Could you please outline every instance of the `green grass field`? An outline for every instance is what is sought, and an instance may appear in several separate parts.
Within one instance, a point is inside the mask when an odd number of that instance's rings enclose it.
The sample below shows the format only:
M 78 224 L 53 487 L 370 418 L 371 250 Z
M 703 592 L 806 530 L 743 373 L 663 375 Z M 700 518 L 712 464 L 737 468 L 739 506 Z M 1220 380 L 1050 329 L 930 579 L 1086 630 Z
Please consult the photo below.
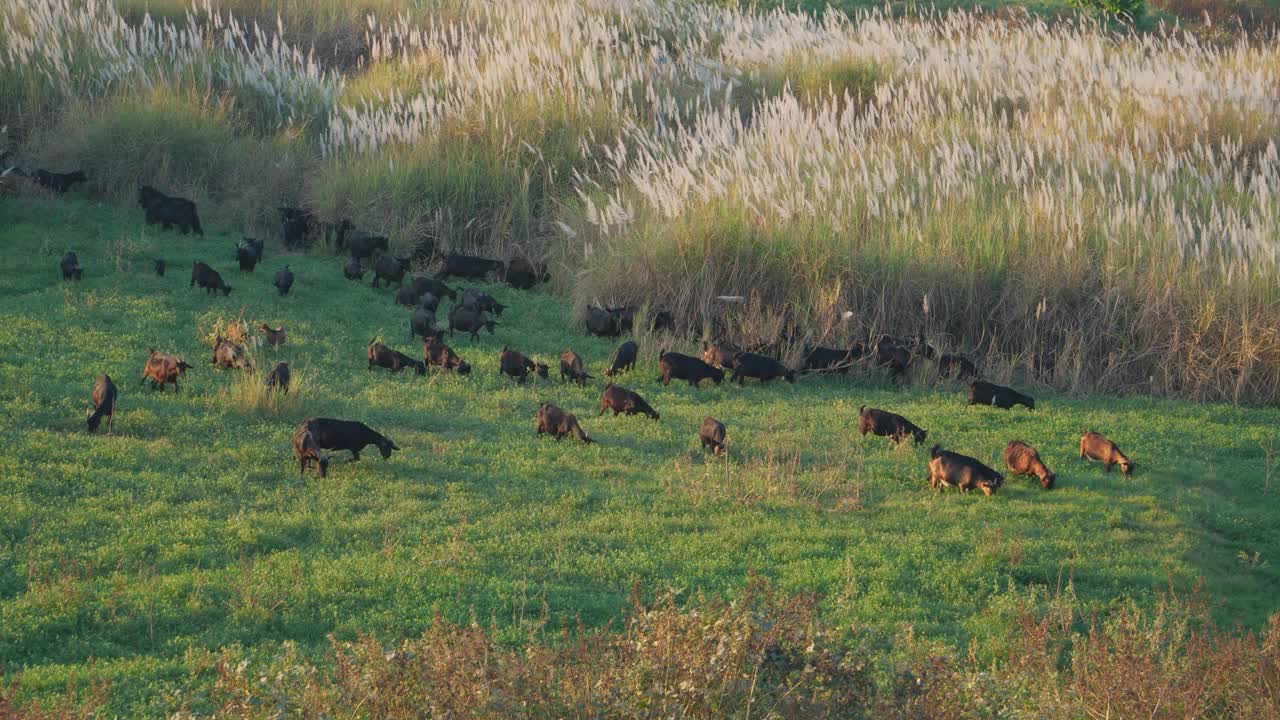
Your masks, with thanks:
M 366 371 L 365 346 L 371 336 L 420 357 L 392 292 L 346 281 L 332 255 L 284 255 L 274 237 L 256 274 L 242 275 L 231 260 L 236 234 L 214 228 L 201 240 L 144 227 L 140 212 L 74 200 L 0 199 L 0 427 L 0 662 L 29 697 L 57 692 L 90 669 L 113 682 L 112 710 L 125 716 L 160 715 L 208 679 L 202 651 L 237 645 L 248 655 L 270 655 L 289 639 L 310 650 L 363 631 L 389 637 L 420 634 L 437 611 L 458 623 L 476 619 L 514 641 L 535 619 L 600 626 L 617 617 L 633 587 L 732 594 L 753 570 L 786 591 L 821 592 L 823 612 L 837 623 L 897 632 L 904 626 L 959 647 L 1006 630 L 1005 597 L 1070 586 L 1086 606 L 1103 612 L 1128 598 L 1144 604 L 1171 586 L 1181 593 L 1202 580 L 1221 623 L 1258 628 L 1276 608 L 1279 486 L 1266 450 L 1276 444 L 1280 411 L 1146 399 L 1040 397 L 1036 412 L 967 407 L 960 386 L 897 388 L 873 377 L 803 378 L 793 386 L 661 387 L 653 354 L 669 340 L 645 338 L 641 364 L 620 382 L 639 391 L 662 413 L 662 419 L 595 417 L 602 382 L 583 389 L 547 380 L 520 386 L 497 374 L 497 355 L 504 343 L 547 361 L 572 346 L 599 377 L 615 344 L 582 335 L 559 297 L 487 287 L 509 306 L 496 335 L 450 342 L 476 368 L 470 377 Z M 1031 441 L 1058 475 L 1060 489 L 1045 493 L 1030 479 L 1013 479 L 997 496 L 934 494 L 925 482 L 926 451 L 856 434 L 856 412 L 861 404 L 897 410 L 930 430 L 929 440 L 996 465 L 1008 439 Z M 298 391 L 274 414 L 242 410 L 231 400 L 234 372 L 213 370 L 202 332 L 242 313 L 246 321 L 285 325 L 290 341 L 280 352 L 260 351 L 259 365 L 286 359 L 300 377 Z M 336 460 L 327 479 L 298 475 L 289 440 L 307 414 L 359 419 L 390 435 L 404 451 L 385 463 L 372 451 L 357 464 Z M 1084 426 L 1108 433 L 1142 466 L 1131 479 L 1076 458 L 1076 442 Z M 532 417 L 543 398 L 576 413 L 599 444 L 587 446 L 535 437 Z M 184 355 L 194 365 L 179 394 L 154 392 L 138 383 L 149 346 Z M 93 377 L 106 372 L 122 388 L 114 435 L 85 433 Z M 708 413 L 727 423 L 732 455 L 726 463 L 699 453 L 696 427 Z M 187 287 L 192 259 L 212 263 L 235 289 L 228 299 Z M 57 260 L 72 248 L 86 269 L 83 283 L 62 283 Z M 277 297 L 269 278 L 286 261 L 299 276 L 292 295 Z M 168 259 L 167 277 L 152 274 L 151 257 Z

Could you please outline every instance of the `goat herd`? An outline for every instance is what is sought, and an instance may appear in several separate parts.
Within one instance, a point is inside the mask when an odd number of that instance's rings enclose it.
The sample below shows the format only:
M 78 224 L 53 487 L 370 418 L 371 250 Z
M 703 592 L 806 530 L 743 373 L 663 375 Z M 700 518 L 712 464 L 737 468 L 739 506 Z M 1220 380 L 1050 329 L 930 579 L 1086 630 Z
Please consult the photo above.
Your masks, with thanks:
M 450 252 L 439 256 L 443 267 L 434 277 L 414 276 L 405 281 L 412 258 L 390 255 L 388 238 L 358 232 L 350 223 L 319 223 L 309 211 L 281 207 L 285 246 L 297 249 L 326 236 L 349 255 L 343 266 L 344 277 L 357 282 L 372 269 L 372 287 L 397 283 L 396 303 L 411 307 L 410 337 L 421 337 L 425 347 L 422 361 L 396 350 L 375 338 L 367 346 L 368 370 L 378 367 L 397 372 L 411 368 L 421 376 L 430 367 L 465 375 L 472 369 L 444 340 L 446 330 L 436 327 L 437 308 L 445 297 L 454 302 L 446 317 L 450 336 L 461 330 L 476 339 L 481 329 L 493 334 L 505 305 L 478 289 L 454 290 L 443 281 L 448 278 L 483 279 L 494 277 L 524 289 L 546 280 L 546 271 L 521 258 L 506 262 Z M 847 350 L 809 346 L 804 355 L 803 372 L 846 372 L 857 364 L 879 367 L 900 376 L 916 362 L 931 362 L 943 377 L 970 380 L 968 402 L 1008 409 L 1018 404 L 1034 410 L 1035 399 L 1012 389 L 977 379 L 976 363 L 964 356 L 938 353 L 921 338 L 911 341 L 882 336 L 869 345 L 858 343 Z M 745 350 L 718 342 L 705 344 L 701 358 L 674 352 L 659 353 L 660 381 L 682 380 L 697 388 L 704 379 L 719 385 L 731 369 L 731 382 L 795 380 L 796 372 L 767 354 L 777 346 L 762 345 Z M 360 422 L 313 417 L 305 419 L 292 437 L 300 474 L 313 464 L 322 478 L 327 474 L 331 451 L 347 450 L 356 461 L 364 448 L 375 445 L 385 460 L 399 447 L 389 438 Z M 935 490 L 947 485 L 965 492 L 976 488 L 989 496 L 1004 484 L 1004 476 L 977 459 L 932 446 L 928 466 L 929 482 Z M 598 414 L 642 414 L 657 422 L 661 416 L 640 394 L 613 383 L 615 376 L 634 369 L 638 354 L 637 343 L 627 339 L 610 359 Z M 149 187 L 141 187 L 137 196 L 149 223 L 203 235 L 194 202 L 167 196 Z M 919 445 L 928 433 L 904 417 L 886 410 L 861 407 L 858 431 L 888 437 L 894 445 L 909 437 Z M 584 443 L 594 443 L 575 415 L 544 401 L 535 413 L 536 432 L 559 439 L 570 436 Z M 616 338 L 634 331 L 636 309 L 629 307 L 588 307 L 584 321 L 589 334 Z M 1032 445 L 1013 439 L 1002 454 L 1010 473 L 1035 477 L 1046 490 L 1054 486 L 1055 478 Z M 1128 475 L 1136 465 L 1111 440 L 1087 429 L 1079 440 L 1079 457 L 1101 461 L 1108 471 L 1116 464 Z M 192 367 L 182 358 L 152 349 L 141 378 L 162 391 L 169 383 L 178 391 L 178 380 Z M 93 387 L 88 429 L 93 433 L 106 416 L 110 431 L 118 390 L 108 375 L 101 375 Z M 499 372 L 523 384 L 530 374 L 547 379 L 549 366 L 506 346 L 499 356 Z M 218 336 L 211 363 L 224 368 L 251 369 L 243 346 Z M 701 447 L 721 456 L 727 453 L 725 424 L 707 416 L 698 431 Z M 233 288 L 207 263 L 195 261 L 189 285 L 229 295 Z M 560 380 L 586 385 L 593 378 L 579 354 L 567 349 L 560 357 Z M 235 248 L 235 258 L 242 272 L 252 272 L 265 255 L 263 242 L 247 238 Z M 265 378 L 269 390 L 289 392 L 290 366 L 280 361 Z M 67 252 L 61 262 L 63 280 L 80 280 L 83 272 L 75 252 Z M 281 297 L 289 294 L 295 275 L 286 264 L 272 278 Z M 661 310 L 647 319 L 653 331 L 675 331 L 674 318 Z M 271 347 L 278 348 L 287 341 L 284 327 L 259 326 Z M 156 259 L 155 272 L 163 277 L 166 261 Z

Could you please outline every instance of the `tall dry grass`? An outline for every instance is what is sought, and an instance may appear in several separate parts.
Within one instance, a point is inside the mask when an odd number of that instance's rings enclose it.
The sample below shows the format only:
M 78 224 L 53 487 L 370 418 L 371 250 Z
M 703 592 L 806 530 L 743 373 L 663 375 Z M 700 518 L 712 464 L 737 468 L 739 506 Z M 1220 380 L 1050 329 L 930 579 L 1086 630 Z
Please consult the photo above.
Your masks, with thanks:
M 219 224 L 271 225 L 273 205 L 308 203 L 327 219 L 347 217 L 407 250 L 429 240 L 438 248 L 549 259 L 576 303 L 663 301 L 688 328 L 772 328 L 803 342 L 845 343 L 879 334 L 926 335 L 936 344 L 980 356 L 989 375 L 1067 390 L 1135 391 L 1257 403 L 1280 401 L 1280 340 L 1277 213 L 1280 43 L 1261 33 L 1209 45 L 1176 30 L 1128 35 L 1091 22 L 1055 23 L 970 12 L 912 15 L 766 12 L 673 0 L 559 0 L 413 4 L 384 0 L 346 8 L 282 6 L 280 22 L 263 24 L 258 0 L 229 0 L 141 16 L 140 6 L 55 0 L 16 0 L 0 7 L 0 91 L 17 100 L 0 108 L 23 161 L 87 169 L 92 193 L 124 200 L 139 181 L 189 195 Z M 357 62 L 341 61 L 285 26 L 294 20 L 351 34 L 357 17 L 362 35 Z M 733 307 L 715 299 L 725 295 L 749 298 Z
M 1280 615 L 1260 634 L 1231 635 L 1214 628 L 1199 597 L 1168 597 L 1153 610 L 1121 609 L 1103 623 L 1082 617 L 1068 590 L 1054 597 L 1003 595 L 992 611 L 1013 614 L 1008 637 L 994 639 L 1006 652 L 992 661 L 919 639 L 909 627 L 893 638 L 826 625 L 812 596 L 787 597 L 755 578 L 732 603 L 697 596 L 681 603 L 671 591 L 648 603 L 636 599 L 617 631 L 596 632 L 536 624 L 518 648 L 502 645 L 480 625 L 458 626 L 438 617 L 424 637 L 390 642 L 367 636 L 346 643 L 333 638 L 326 663 L 316 666 L 291 646 L 270 661 L 249 661 L 233 650 L 209 659 L 215 690 L 201 699 L 220 717 L 257 718 L 277 713 L 308 717 L 568 717 L 669 717 L 724 718 L 774 717 L 926 719 L 1131 717 L 1260 719 L 1273 717 L 1280 708 Z M 185 707 L 175 717 L 196 717 Z

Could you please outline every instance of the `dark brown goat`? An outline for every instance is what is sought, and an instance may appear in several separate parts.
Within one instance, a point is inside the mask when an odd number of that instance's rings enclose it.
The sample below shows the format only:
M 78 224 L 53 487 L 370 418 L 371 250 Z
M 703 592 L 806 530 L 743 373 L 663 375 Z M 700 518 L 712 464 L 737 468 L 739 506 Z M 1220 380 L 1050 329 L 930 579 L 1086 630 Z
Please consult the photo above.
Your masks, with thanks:
M 281 297 L 288 295 L 296 277 L 287 264 L 286 265 L 276 272 L 273 278 L 273 284 Z
M 611 359 L 610 366 L 604 373 L 607 377 L 612 377 L 624 370 L 628 371 L 634 369 L 638 354 L 638 345 L 633 341 L 628 340 L 620 345 L 615 352 Z
M 299 464 L 299 471 L 300 475 L 304 474 L 308 466 L 313 462 L 316 466 L 319 477 L 323 478 L 327 476 L 327 471 L 330 461 L 330 455 L 320 448 L 311 426 L 308 421 L 304 421 L 296 431 L 293 437 L 293 448 Z
M 118 395 L 117 389 L 109 375 L 103 374 L 98 377 L 92 389 L 92 399 L 94 407 L 87 419 L 87 426 L 90 433 L 95 432 L 100 425 L 101 419 L 105 415 L 108 421 L 108 434 L 112 432 L 114 412 Z
M 660 355 L 659 363 L 661 375 L 659 379 L 665 386 L 669 386 L 671 379 L 686 380 L 690 386 L 697 387 L 703 379 L 711 379 L 716 386 L 720 385 L 724 377 L 724 371 L 709 364 L 698 358 L 674 352 L 665 352 Z
M 433 311 L 424 306 L 416 309 L 410 319 L 410 334 L 411 338 L 418 336 L 425 340 L 429 338 L 436 337 L 442 333 L 435 326 L 435 315 Z
M 598 415 L 603 415 L 607 409 L 612 409 L 615 416 L 622 412 L 627 415 L 644 414 L 656 421 L 660 419 L 659 413 L 655 410 L 638 394 L 630 390 L 609 383 L 605 388 L 602 394 L 600 411 Z
M 291 377 L 291 372 L 288 364 L 284 362 L 278 362 L 265 379 L 265 384 L 268 389 L 277 390 L 288 395 Z
M 1054 487 L 1056 477 L 1042 461 L 1035 448 L 1020 440 L 1013 440 L 1006 446 L 1003 456 L 1006 465 L 1010 472 L 1016 475 L 1029 476 L 1037 478 L 1044 489 L 1048 490 Z
M 273 349 L 279 349 L 286 341 L 286 334 L 282 325 L 273 329 L 264 323 L 259 326 L 260 331 L 265 334 L 269 345 Z
M 412 367 L 417 375 L 423 375 L 425 371 L 425 363 L 393 349 L 376 340 L 371 340 L 367 348 L 368 366 L 369 371 L 375 366 L 387 368 L 393 372 L 399 372 L 407 368 Z
M 1119 465 L 1124 475 L 1130 475 L 1137 464 L 1130 460 L 1120 449 L 1116 444 L 1101 434 L 1092 431 L 1086 430 L 1080 440 L 1080 458 L 1099 461 L 1104 464 L 1106 471 L 1110 471 L 1113 465 Z
M 862 406 L 860 410 L 860 419 L 859 426 L 860 434 L 865 435 L 869 432 L 875 435 L 889 437 L 894 444 L 898 444 L 909 435 L 916 444 L 923 443 L 927 436 L 927 431 L 919 427 L 901 415 L 878 409 Z
M 731 379 L 741 386 L 747 378 L 755 378 L 766 384 L 771 379 L 782 378 L 794 384 L 795 379 L 795 372 L 776 360 L 763 355 L 743 352 L 738 354 L 734 360 L 734 373 Z
M 78 281 L 82 279 L 82 269 L 79 262 L 77 254 L 73 251 L 67 251 L 61 259 L 60 266 L 63 280 L 74 280 Z
M 566 349 L 560 358 L 560 374 L 562 381 L 567 380 L 575 382 L 581 385 L 585 385 L 587 381 L 593 377 L 585 371 L 583 363 L 580 356 L 570 349 Z
M 434 335 L 424 342 L 424 354 L 427 365 L 455 371 L 463 375 L 468 374 L 471 369 L 470 365 L 459 356 L 438 336 Z
M 195 261 L 193 265 L 190 286 L 198 285 L 209 293 L 221 290 L 225 296 L 229 295 L 232 289 L 212 267 L 201 261 Z
M 455 305 L 450 311 L 447 317 L 451 334 L 458 331 L 468 332 L 473 340 L 478 340 L 480 330 L 487 328 L 490 334 L 494 334 L 494 329 L 497 323 L 481 311 L 475 308 L 462 305 Z
M 365 272 L 365 270 L 358 258 L 351 256 L 345 261 L 343 269 L 344 277 L 349 280 L 357 281 L 361 280 Z
M 700 441 L 704 450 L 709 447 L 715 455 L 725 455 L 727 451 L 725 441 L 726 433 L 724 424 L 712 417 L 708 416 L 703 420 L 700 430 Z
M 938 491 L 942 486 L 957 487 L 964 493 L 976 488 L 989 497 L 1003 485 L 1004 477 L 975 458 L 943 450 L 936 444 L 930 451 L 929 472 L 929 480 L 932 488 Z
M 520 383 L 524 383 L 530 371 L 536 371 L 536 364 L 526 356 L 508 347 L 504 346 L 500 354 L 499 372 L 515 379 Z
M 565 412 L 560 408 L 550 403 L 542 402 L 535 417 L 536 431 L 539 436 L 544 433 L 549 434 L 557 440 L 567 436 L 575 437 L 585 444 L 594 443 L 593 439 L 588 436 L 582 428 L 575 415 Z
M 1031 396 L 1025 395 L 1013 389 L 984 381 L 976 381 L 970 384 L 970 390 L 969 405 L 989 405 L 1003 409 L 1010 409 L 1015 405 L 1021 404 L 1031 410 L 1035 409 L 1035 400 Z
M 734 368 L 734 361 L 740 351 L 737 347 L 724 342 L 705 345 L 702 355 L 703 362 L 714 367 L 726 370 Z
M 374 277 L 372 283 L 372 287 L 377 288 L 382 281 L 389 283 L 393 281 L 401 285 L 410 264 L 410 258 L 387 255 L 382 255 L 373 264 Z
M 248 360 L 243 347 L 219 335 L 215 341 L 212 357 L 211 364 L 226 369 L 239 369 L 252 371 L 253 367 Z

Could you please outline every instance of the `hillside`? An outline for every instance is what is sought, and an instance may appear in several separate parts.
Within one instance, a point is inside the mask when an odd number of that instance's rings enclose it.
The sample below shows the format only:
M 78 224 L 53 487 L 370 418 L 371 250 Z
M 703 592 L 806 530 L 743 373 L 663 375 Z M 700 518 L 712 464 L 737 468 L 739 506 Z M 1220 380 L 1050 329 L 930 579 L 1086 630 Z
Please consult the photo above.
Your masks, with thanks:
M 290 640 L 309 653 L 324 649 L 327 635 L 416 636 L 436 613 L 461 624 L 475 618 L 513 642 L 534 622 L 602 627 L 619 616 L 635 586 L 650 598 L 667 588 L 734 596 L 751 572 L 772 580 L 782 592 L 818 592 L 822 616 L 836 624 L 894 634 L 903 627 L 961 648 L 974 638 L 981 653 L 998 653 L 1019 599 L 1068 587 L 1086 611 L 1111 612 L 1126 598 L 1148 607 L 1165 588 L 1182 594 L 1202 581 L 1219 622 L 1258 628 L 1275 608 L 1277 533 L 1270 455 L 1280 412 L 1159 400 L 1038 396 L 1036 411 L 968 407 L 960 386 L 898 387 L 866 372 L 780 384 L 691 388 L 657 384 L 655 350 L 689 342 L 644 336 L 641 363 L 622 382 L 647 397 L 663 417 L 596 417 L 601 381 L 582 389 L 553 380 L 518 385 L 497 373 L 497 352 L 506 344 L 548 361 L 572 346 L 599 378 L 614 344 L 582 333 L 554 294 L 485 286 L 509 306 L 495 335 L 450 340 L 475 369 L 469 377 L 366 370 L 365 345 L 372 336 L 420 357 L 420 344 L 407 340 L 407 309 L 392 304 L 392 292 L 345 280 L 333 255 L 284 254 L 274 241 L 256 272 L 242 275 L 230 258 L 238 234 L 211 227 L 202 239 L 146 228 L 139 213 L 76 200 L 0 200 L 0 239 L 10 258 L 0 272 L 0 405 L 5 448 L 0 470 L 0 664 L 20 674 L 21 697 L 57 693 L 88 672 L 113 683 L 111 708 L 126 716 L 172 712 L 175 692 L 212 681 L 200 653 L 233 645 L 248 657 L 268 657 Z M 925 479 L 926 450 L 857 434 L 857 409 L 864 404 L 897 410 L 929 430 L 929 439 L 998 466 L 1003 445 L 1015 436 L 1034 443 L 1058 476 L 1058 488 L 1047 492 L 1029 479 L 1014 479 L 994 497 L 931 492 Z M 259 366 L 286 358 L 298 375 L 296 391 L 273 412 L 241 407 L 234 396 L 238 372 L 212 369 L 206 336 L 217 321 L 240 318 L 285 325 L 290 340 L 279 352 L 259 350 Z M 335 462 L 326 480 L 297 474 L 289 437 L 307 414 L 365 420 L 404 448 L 385 462 L 370 451 L 359 463 Z M 1141 464 L 1132 478 L 1077 459 L 1076 445 L 1083 426 L 1107 431 Z M 533 415 L 544 398 L 577 413 L 598 444 L 587 446 L 534 436 Z M 194 365 L 178 393 L 157 393 L 137 383 L 149 347 L 182 354 Z M 110 373 L 122 390 L 113 435 L 85 433 L 90 388 L 97 373 Z M 698 452 L 696 427 L 708 413 L 728 424 L 732 454 L 723 462 Z M 193 259 L 210 261 L 235 289 L 228 298 L 187 286 Z M 82 283 L 60 281 L 56 263 L 66 249 L 76 249 L 86 272 Z M 295 290 L 280 298 L 270 285 L 271 272 L 286 262 L 299 276 Z M 152 274 L 153 257 L 169 261 L 165 278 Z

